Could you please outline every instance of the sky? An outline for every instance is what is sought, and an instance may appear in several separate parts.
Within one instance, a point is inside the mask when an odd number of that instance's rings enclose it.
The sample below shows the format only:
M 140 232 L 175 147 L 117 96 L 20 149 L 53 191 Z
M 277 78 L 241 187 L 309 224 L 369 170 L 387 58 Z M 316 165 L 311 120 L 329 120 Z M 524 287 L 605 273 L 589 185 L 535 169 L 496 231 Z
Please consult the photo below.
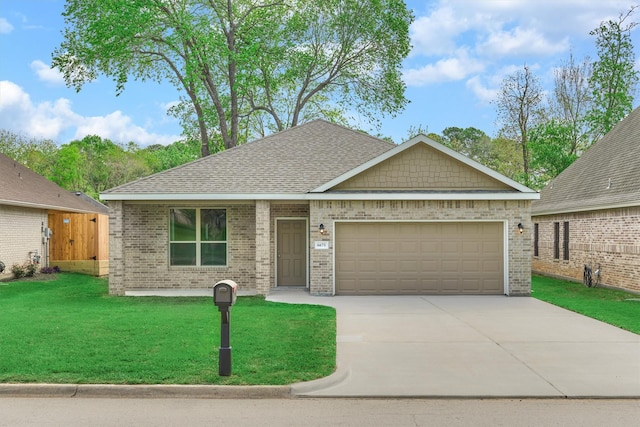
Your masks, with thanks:
M 596 60 L 595 37 L 588 34 L 604 20 L 614 19 L 640 1 L 630 0 L 406 0 L 407 7 L 414 11 L 415 20 L 410 29 L 412 49 L 402 68 L 409 105 L 394 117 L 383 118 L 379 129 L 369 127 L 367 123 L 353 118 L 350 126 L 393 139 L 397 143 L 406 140 L 410 126 L 439 134 L 447 127 L 476 127 L 494 138 L 497 134 L 495 98 L 503 78 L 526 65 L 538 76 L 545 92 L 553 89 L 553 70 L 568 59 L 571 52 L 578 63 L 586 56 Z M 105 75 L 88 84 L 78 93 L 72 88 L 67 88 L 60 73 L 50 68 L 52 51 L 62 42 L 64 0 L 0 0 L 0 127 L 29 138 L 46 139 L 62 144 L 93 134 L 123 144 L 132 141 L 143 147 L 152 144 L 169 144 L 182 138 L 178 121 L 166 114 L 166 110 L 179 99 L 179 92 L 169 83 L 129 82 L 121 96 L 116 96 L 114 82 Z M 640 70 L 640 27 L 632 35 L 636 59 L 636 69 Z M 640 22 L 640 9 L 632 17 Z M 634 108 L 640 104 L 637 92 Z

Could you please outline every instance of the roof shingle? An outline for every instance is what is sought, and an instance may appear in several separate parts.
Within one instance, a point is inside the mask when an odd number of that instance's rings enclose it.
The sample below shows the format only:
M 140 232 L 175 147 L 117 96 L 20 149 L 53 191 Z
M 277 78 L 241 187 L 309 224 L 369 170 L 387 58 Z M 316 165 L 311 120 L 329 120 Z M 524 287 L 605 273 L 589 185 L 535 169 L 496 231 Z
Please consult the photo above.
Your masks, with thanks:
M 172 194 L 296 194 L 305 193 L 395 147 L 393 143 L 322 120 L 316 120 L 266 137 L 183 165 L 106 191 L 102 194 L 114 195 L 151 194 L 155 193 Z
M 0 204 L 30 207 L 38 209 L 48 209 L 73 212 L 90 213 L 101 213 L 105 214 L 109 211 L 105 206 L 95 201 L 90 202 L 79 196 L 66 190 L 54 183 L 32 171 L 23 165 L 0 153 Z
M 536 215 L 564 212 L 593 210 L 615 206 L 627 206 L 640 205 L 640 108 L 636 108 L 607 134 L 584 152 L 575 162 L 559 175 L 541 191 L 540 200 L 532 202 L 532 214 Z

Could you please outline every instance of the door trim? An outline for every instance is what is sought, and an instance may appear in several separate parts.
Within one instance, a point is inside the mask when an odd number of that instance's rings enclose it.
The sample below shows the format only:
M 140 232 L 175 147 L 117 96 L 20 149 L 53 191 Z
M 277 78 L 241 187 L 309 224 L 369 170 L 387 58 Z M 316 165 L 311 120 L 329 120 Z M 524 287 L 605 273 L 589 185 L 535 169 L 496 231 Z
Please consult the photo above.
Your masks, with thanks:
M 286 220 L 305 220 L 305 262 L 306 268 L 305 283 L 305 287 L 309 290 L 309 282 L 310 274 L 309 267 L 310 263 L 309 242 L 309 218 L 305 217 L 275 217 L 274 244 L 274 275 L 275 287 L 279 287 L 278 278 L 278 222 Z

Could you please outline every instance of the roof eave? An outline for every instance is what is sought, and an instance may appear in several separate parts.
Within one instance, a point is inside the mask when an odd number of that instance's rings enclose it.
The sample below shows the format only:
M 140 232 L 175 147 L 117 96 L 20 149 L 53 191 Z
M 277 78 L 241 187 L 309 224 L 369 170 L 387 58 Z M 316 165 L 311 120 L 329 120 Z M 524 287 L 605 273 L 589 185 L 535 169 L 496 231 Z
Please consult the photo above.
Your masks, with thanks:
M 252 193 L 168 193 L 118 194 L 110 193 L 101 195 L 101 200 L 138 201 L 169 201 L 226 200 L 230 201 L 237 200 L 299 200 L 303 201 L 316 200 L 538 200 L 540 195 L 536 192 L 525 193 L 515 192 L 506 193 L 502 192 L 485 192 L 481 193 L 471 192 L 449 193 L 445 192 L 433 193 L 400 192 L 388 193 L 353 193 L 345 192 L 343 193 L 262 193 L 258 194 Z
M 71 208 L 66 206 L 62 206 L 43 204 L 27 202 L 7 200 L 0 200 L 0 205 L 5 205 L 19 207 L 29 208 L 33 209 L 50 210 L 60 211 L 65 212 L 82 213 L 86 213 L 97 214 L 101 212 L 76 208 Z
M 602 210 L 636 207 L 640 206 L 640 200 L 636 201 L 631 201 L 622 203 L 601 205 L 596 205 L 577 207 L 571 207 L 560 209 L 549 209 L 537 211 L 532 211 L 531 216 L 543 216 L 563 214 L 569 213 L 588 212 Z

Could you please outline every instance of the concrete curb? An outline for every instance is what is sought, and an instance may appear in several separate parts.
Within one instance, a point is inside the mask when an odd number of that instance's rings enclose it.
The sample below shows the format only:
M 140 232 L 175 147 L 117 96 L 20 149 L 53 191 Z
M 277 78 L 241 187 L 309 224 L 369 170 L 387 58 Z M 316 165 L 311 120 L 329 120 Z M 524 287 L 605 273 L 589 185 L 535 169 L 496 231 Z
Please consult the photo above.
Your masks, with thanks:
M 36 397 L 69 398 L 171 398 L 214 399 L 238 399 L 242 398 L 257 399 L 290 399 L 292 395 L 290 386 L 221 386 L 199 385 L 123 385 L 99 384 L 0 384 L 0 397 Z
M 291 395 L 298 397 L 320 397 L 313 394 L 316 392 L 329 389 L 336 385 L 346 381 L 350 375 L 350 371 L 346 369 L 342 370 L 339 369 L 329 376 L 306 382 L 296 383 L 291 385 Z

